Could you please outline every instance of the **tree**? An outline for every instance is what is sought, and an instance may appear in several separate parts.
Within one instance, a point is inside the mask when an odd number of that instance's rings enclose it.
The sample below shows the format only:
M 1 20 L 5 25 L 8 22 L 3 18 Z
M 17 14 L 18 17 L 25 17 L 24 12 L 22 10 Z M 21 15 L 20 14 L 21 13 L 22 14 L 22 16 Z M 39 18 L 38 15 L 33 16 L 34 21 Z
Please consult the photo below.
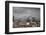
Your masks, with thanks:
M 30 16 L 29 16 L 26 21 L 29 22 L 30 22 L 30 18 L 29 20 Z
M 34 22 L 35 21 L 35 17 L 32 17 L 32 21 Z

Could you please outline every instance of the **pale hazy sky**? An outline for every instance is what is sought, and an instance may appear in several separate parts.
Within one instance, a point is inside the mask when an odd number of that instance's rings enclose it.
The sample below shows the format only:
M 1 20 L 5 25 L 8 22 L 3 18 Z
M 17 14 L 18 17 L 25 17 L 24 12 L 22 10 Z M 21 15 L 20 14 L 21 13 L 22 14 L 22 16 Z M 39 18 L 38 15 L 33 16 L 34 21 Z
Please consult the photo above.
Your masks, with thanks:
M 32 17 L 40 18 L 40 8 L 29 8 L 29 7 L 13 7 L 13 15 L 14 15 L 14 18 L 25 18 L 29 16 L 32 16 L 30 18 Z M 25 16 L 27 16 L 25 17 Z

